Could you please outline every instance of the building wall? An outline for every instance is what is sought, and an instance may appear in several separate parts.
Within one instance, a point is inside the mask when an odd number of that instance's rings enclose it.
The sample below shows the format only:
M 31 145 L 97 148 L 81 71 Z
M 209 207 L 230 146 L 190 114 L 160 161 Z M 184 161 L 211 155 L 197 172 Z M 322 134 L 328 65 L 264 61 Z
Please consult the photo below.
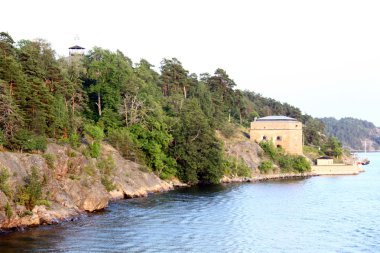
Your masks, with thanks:
M 317 159 L 317 164 L 318 166 L 325 165 L 333 165 L 334 163 L 333 164 L 333 159 Z
M 258 143 L 262 141 L 264 136 L 265 136 L 268 141 L 272 141 L 275 146 L 280 145 L 288 154 L 294 154 L 303 155 L 303 142 L 302 127 L 302 123 L 297 121 L 255 121 L 251 123 L 250 138 Z M 280 139 L 277 138 L 280 137 Z

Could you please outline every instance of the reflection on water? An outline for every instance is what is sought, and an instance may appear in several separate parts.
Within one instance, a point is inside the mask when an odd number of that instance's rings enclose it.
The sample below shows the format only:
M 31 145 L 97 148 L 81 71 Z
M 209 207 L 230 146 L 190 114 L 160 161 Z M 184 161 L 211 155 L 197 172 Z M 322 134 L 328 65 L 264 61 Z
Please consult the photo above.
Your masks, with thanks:
M 75 221 L 52 226 L 46 226 L 0 236 L 0 248 L 2 253 L 23 251 L 30 252 L 367 252 L 380 252 L 380 183 L 380 154 L 370 154 L 371 165 L 366 167 L 367 172 L 358 176 L 316 177 L 300 180 L 291 180 L 221 186 L 185 188 L 167 193 L 152 195 L 147 198 L 126 200 L 112 203 L 107 211 L 85 216 Z

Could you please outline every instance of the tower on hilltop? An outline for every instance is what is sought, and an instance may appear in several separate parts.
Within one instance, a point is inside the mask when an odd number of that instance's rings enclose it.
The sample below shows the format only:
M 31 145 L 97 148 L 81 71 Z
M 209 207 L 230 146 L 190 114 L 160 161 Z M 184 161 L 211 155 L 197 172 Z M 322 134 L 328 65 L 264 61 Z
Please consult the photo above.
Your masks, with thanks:
M 76 45 L 69 48 L 69 56 L 73 56 L 80 55 L 80 56 L 84 55 L 84 50 L 86 49 L 78 45 Z
M 75 45 L 69 48 L 69 56 L 83 56 L 84 54 L 85 48 L 82 47 L 78 45 L 79 40 L 79 36 L 77 34 L 74 39 L 74 41 Z

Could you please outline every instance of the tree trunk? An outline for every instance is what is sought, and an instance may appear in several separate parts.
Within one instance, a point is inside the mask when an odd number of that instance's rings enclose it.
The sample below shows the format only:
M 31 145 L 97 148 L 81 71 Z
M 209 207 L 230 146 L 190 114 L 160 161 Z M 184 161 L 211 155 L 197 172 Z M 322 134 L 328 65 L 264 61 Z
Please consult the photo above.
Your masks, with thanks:
M 96 104 L 98 108 L 98 113 L 100 117 L 102 115 L 101 100 L 100 91 L 99 93 L 98 91 L 98 102 Z
M 127 127 L 128 125 L 128 104 L 127 97 L 126 94 L 123 100 L 124 111 L 125 123 Z
M 183 86 L 184 97 L 186 100 L 187 96 L 186 86 Z
M 75 109 L 75 96 L 72 96 L 72 114 L 74 117 Z

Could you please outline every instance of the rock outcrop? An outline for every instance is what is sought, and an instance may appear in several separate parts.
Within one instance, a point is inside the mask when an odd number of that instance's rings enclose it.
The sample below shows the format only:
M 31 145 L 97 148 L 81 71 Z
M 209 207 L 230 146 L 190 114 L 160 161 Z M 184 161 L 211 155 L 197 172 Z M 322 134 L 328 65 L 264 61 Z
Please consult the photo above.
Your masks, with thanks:
M 140 197 L 152 192 L 166 191 L 172 189 L 173 185 L 161 180 L 153 173 L 141 169 L 141 165 L 125 159 L 110 145 L 102 143 L 102 156 L 97 159 L 87 157 L 80 152 L 72 149 L 66 145 L 60 145 L 51 143 L 44 154 L 35 154 L 8 152 L 0 152 L 0 168 L 8 172 L 9 178 L 5 181 L 12 193 L 6 195 L 0 189 L 0 229 L 39 225 L 56 223 L 63 220 L 71 219 L 87 211 L 91 212 L 106 208 L 110 200 L 114 199 Z M 20 189 L 25 183 L 25 178 L 32 172 L 32 167 L 37 168 L 42 184 L 42 194 L 45 205 L 35 205 L 32 210 L 27 210 L 25 206 L 21 205 L 17 195 Z M 112 186 L 112 190 L 107 191 L 103 180 L 107 180 L 106 183 Z

